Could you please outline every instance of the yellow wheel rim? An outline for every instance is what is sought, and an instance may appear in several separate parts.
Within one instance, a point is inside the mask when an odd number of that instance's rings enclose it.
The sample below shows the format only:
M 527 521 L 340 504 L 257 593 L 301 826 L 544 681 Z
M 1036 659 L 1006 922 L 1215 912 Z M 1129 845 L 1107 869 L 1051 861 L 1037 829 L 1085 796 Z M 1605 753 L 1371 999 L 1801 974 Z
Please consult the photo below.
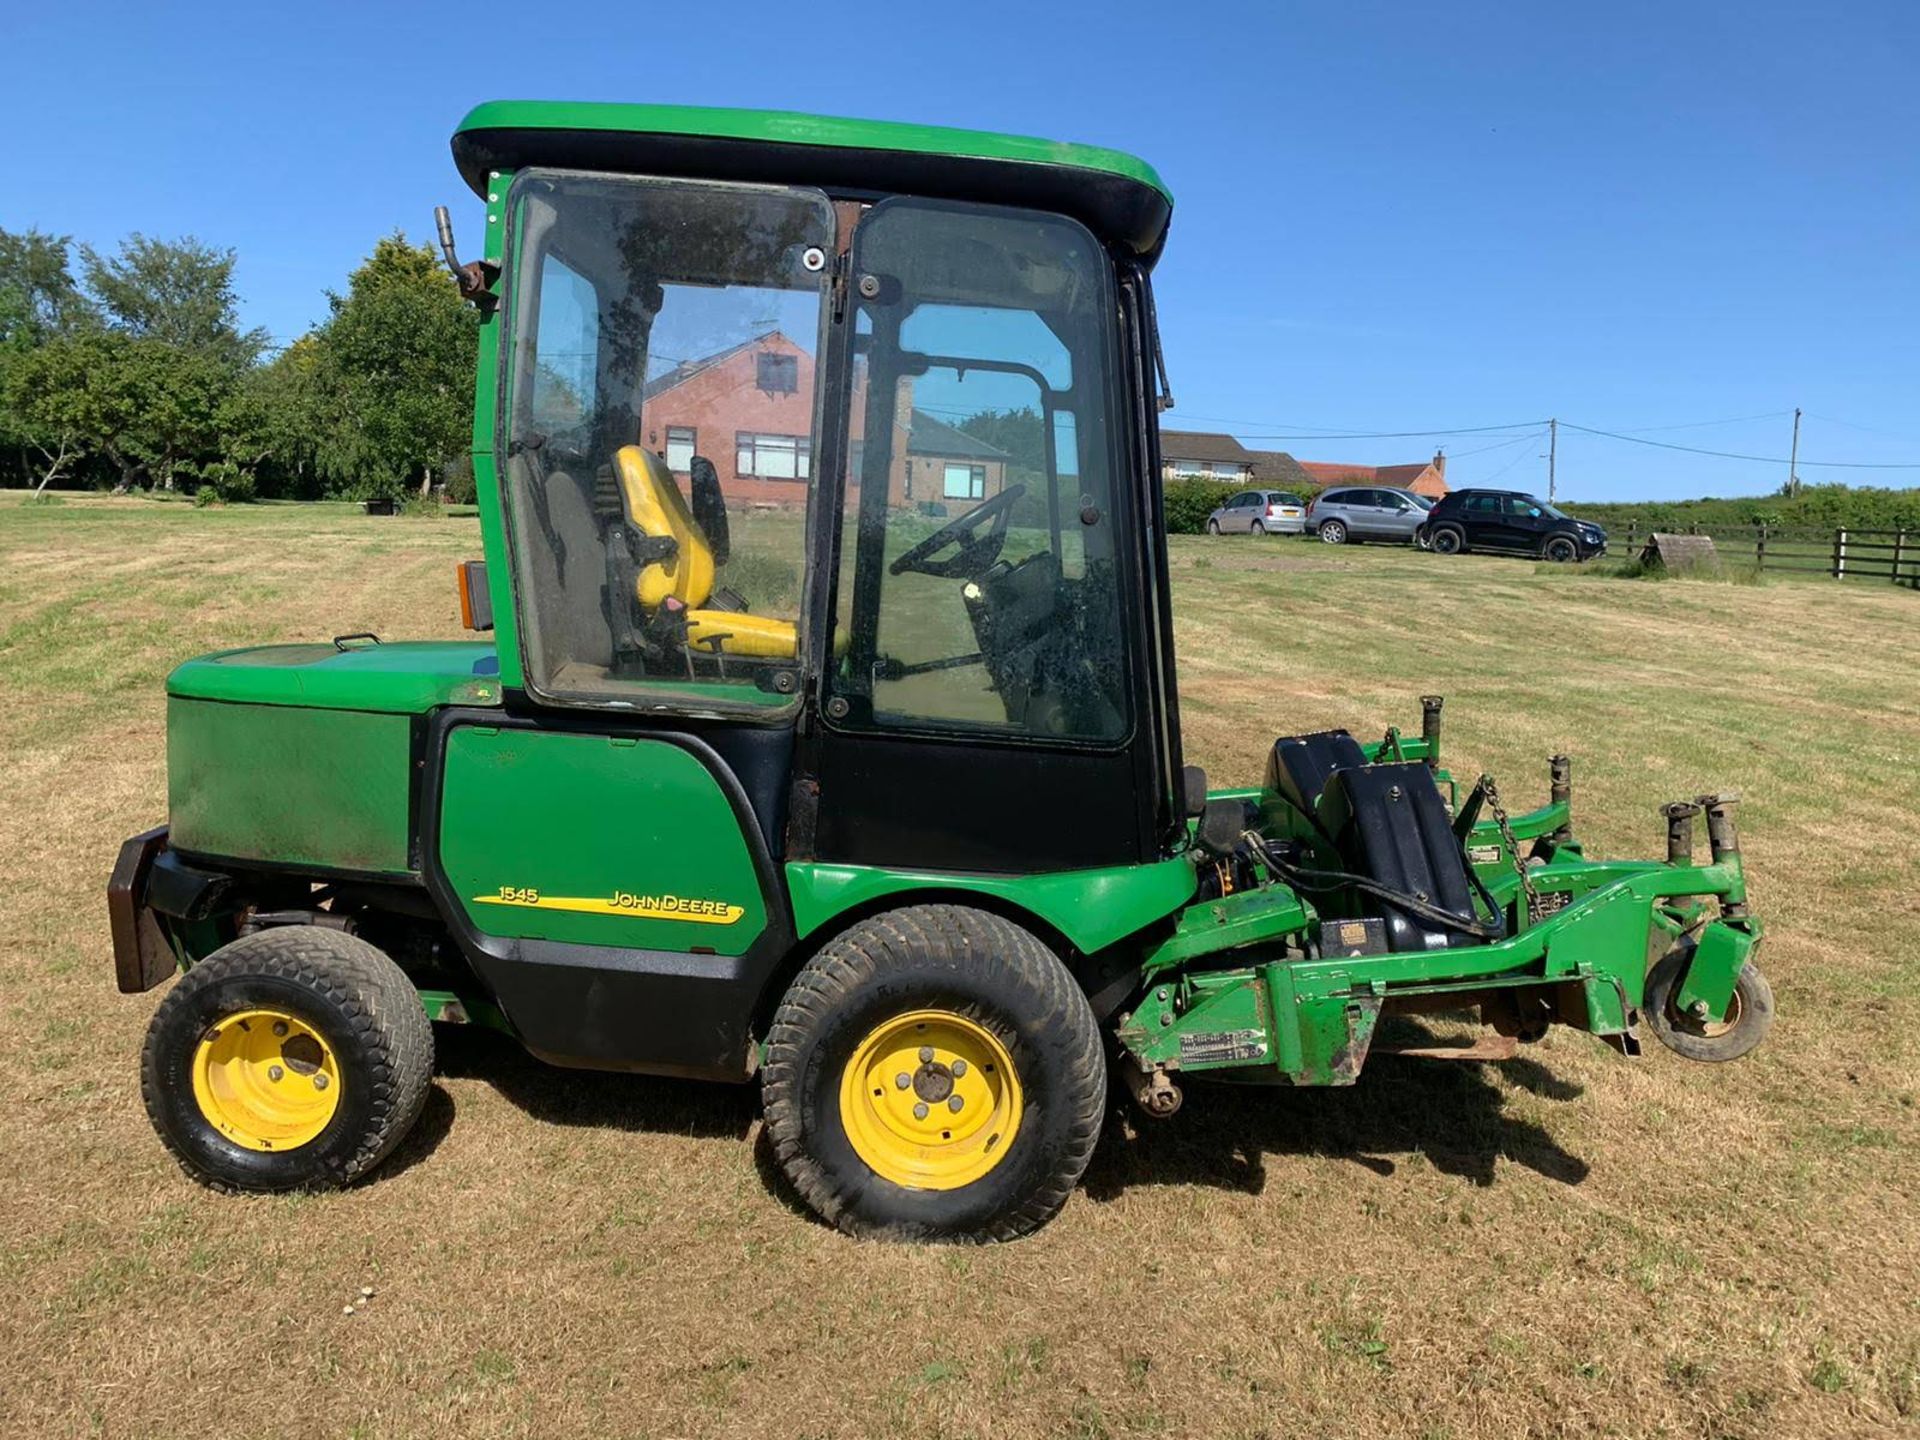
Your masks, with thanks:
M 942 1010 L 920 1010 L 889 1020 L 867 1033 L 844 1068 L 840 1092 L 841 1121 L 855 1151 L 877 1176 L 904 1187 L 931 1190 L 957 1189 L 981 1179 L 1008 1154 L 1021 1122 L 1024 1096 L 1008 1050 L 989 1030 L 965 1016 Z
M 324 1131 L 339 1106 L 341 1091 L 338 1065 L 332 1049 L 314 1028 L 289 1012 L 257 1008 L 226 1016 L 203 1035 L 192 1059 L 192 1082 L 195 1099 L 204 1118 L 231 1142 L 255 1151 L 285 1151 L 310 1143 Z

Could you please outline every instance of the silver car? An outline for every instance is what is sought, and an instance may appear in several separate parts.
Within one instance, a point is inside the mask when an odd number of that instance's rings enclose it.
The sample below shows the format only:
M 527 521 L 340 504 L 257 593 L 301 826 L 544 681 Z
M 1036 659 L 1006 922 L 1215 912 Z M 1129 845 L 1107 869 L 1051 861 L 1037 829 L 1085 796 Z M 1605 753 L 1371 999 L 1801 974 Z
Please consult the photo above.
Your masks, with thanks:
M 1267 490 L 1251 490 L 1234 495 L 1210 514 L 1206 526 L 1208 533 L 1301 534 L 1306 530 L 1306 505 L 1299 496 L 1286 492 Z
M 1307 508 L 1306 527 L 1327 544 L 1343 544 L 1351 541 L 1374 540 L 1414 543 L 1416 532 L 1425 520 L 1431 501 L 1407 491 L 1391 487 L 1335 487 L 1317 495 Z

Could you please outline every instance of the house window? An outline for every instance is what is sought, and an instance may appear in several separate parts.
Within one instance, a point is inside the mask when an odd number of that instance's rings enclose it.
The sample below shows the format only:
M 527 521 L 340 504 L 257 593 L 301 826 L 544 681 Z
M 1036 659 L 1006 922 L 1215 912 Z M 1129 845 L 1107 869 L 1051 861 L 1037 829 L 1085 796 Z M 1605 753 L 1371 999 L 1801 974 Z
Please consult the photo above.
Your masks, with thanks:
M 736 437 L 736 471 L 738 475 L 768 479 L 805 480 L 810 476 L 810 437 L 739 432 Z
M 980 499 L 984 497 L 986 469 L 983 465 L 949 463 L 944 466 L 944 497 L 950 499 Z
M 675 473 L 689 473 L 697 442 L 697 430 L 690 427 L 670 427 L 666 431 L 666 458 L 669 469 Z
M 757 387 L 763 391 L 773 394 L 796 394 L 798 387 L 798 361 L 796 356 L 762 351 L 757 357 Z

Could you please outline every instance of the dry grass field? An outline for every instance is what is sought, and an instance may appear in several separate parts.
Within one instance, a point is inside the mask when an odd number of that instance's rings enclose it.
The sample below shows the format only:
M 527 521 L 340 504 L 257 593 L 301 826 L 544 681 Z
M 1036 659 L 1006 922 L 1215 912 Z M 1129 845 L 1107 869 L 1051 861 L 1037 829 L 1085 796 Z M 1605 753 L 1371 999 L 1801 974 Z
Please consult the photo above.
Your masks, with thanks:
M 101 888 L 118 841 L 163 816 L 163 676 L 178 659 L 212 648 L 369 629 L 390 637 L 454 633 L 453 559 L 478 553 L 472 520 L 373 520 L 329 506 L 213 509 L 97 498 L 35 508 L 0 496 L 0 1432 L 24 1436 L 1207 1436 L 1858 1436 L 1920 1432 L 1920 596 L 1883 585 L 1645 583 L 1542 570 L 1527 563 L 1232 539 L 1174 547 L 1187 748 L 1219 783 L 1254 780 L 1272 735 L 1327 726 L 1417 726 L 1420 692 L 1445 692 L 1454 767 L 1493 770 L 1514 802 L 1538 803 L 1552 750 L 1575 754 L 1577 828 L 1601 854 L 1657 852 L 1656 803 L 1710 786 L 1740 786 L 1749 865 L 1780 1017 L 1766 1048 L 1726 1068 L 1692 1066 L 1656 1048 L 1634 1064 L 1569 1031 L 1494 1066 L 1379 1059 L 1354 1090 L 1262 1093 L 1195 1087 L 1174 1121 L 1113 1126 L 1080 1193 L 1038 1238 L 980 1252 L 854 1244 L 810 1221 L 767 1177 L 751 1091 L 548 1070 L 489 1034 L 442 1030 L 435 1088 L 419 1131 L 369 1184 L 329 1197 L 229 1198 L 190 1185 L 148 1131 L 136 1085 L 140 1033 L 158 998 L 115 993 Z

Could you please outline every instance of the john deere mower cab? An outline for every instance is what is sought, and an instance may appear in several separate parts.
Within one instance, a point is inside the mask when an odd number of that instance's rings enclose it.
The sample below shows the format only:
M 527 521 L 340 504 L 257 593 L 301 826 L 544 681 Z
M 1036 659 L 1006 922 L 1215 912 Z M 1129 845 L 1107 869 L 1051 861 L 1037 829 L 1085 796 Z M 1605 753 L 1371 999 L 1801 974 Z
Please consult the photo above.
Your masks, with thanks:
M 1464 794 L 1440 764 L 1439 701 L 1427 703 L 1420 736 L 1283 738 L 1260 786 L 1212 792 L 1181 758 L 1155 413 L 1164 391 L 1149 283 L 1172 206 L 1152 169 L 1120 153 L 1013 137 L 775 114 L 614 105 L 495 104 L 474 110 L 453 138 L 456 163 L 487 209 L 483 259 L 448 263 L 482 317 L 473 450 L 485 561 L 460 568 L 465 615 L 490 641 L 406 645 L 359 637 L 193 660 L 170 678 L 170 823 L 126 845 L 109 891 L 122 989 L 144 990 L 185 969 L 156 1014 L 144 1062 L 149 1111 L 188 1172 L 218 1184 L 267 1189 L 349 1182 L 397 1142 L 425 1095 L 432 1020 L 494 1024 L 554 1063 L 762 1082 L 775 1152 L 802 1196 L 849 1231 L 981 1240 L 1040 1225 L 1071 1192 L 1098 1136 L 1110 1061 L 1148 1114 L 1171 1114 L 1186 1078 L 1351 1083 L 1390 1013 L 1473 1006 L 1510 1045 L 1561 1021 L 1634 1052 L 1640 1016 L 1683 1054 L 1722 1059 L 1752 1046 L 1770 1015 L 1728 799 L 1710 796 L 1711 863 L 1696 866 L 1677 810 L 1667 863 L 1593 861 L 1573 839 L 1565 762 L 1545 808 L 1510 817 L 1486 776 Z

